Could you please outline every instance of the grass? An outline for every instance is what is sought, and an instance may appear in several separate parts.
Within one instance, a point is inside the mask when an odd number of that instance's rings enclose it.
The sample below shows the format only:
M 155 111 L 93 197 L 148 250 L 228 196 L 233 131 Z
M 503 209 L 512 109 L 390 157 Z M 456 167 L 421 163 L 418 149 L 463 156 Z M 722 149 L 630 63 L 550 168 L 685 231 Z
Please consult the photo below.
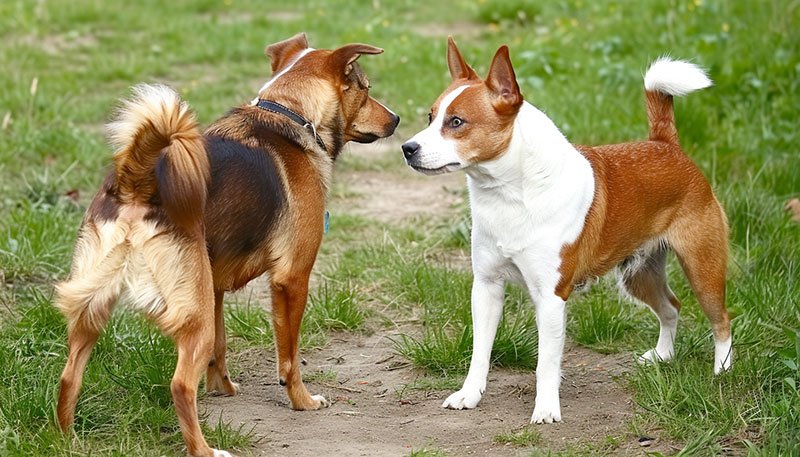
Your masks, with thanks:
M 509 445 L 517 447 L 527 447 L 534 446 L 540 443 L 542 439 L 541 433 L 535 426 L 530 426 L 517 430 L 511 431 L 497 435 L 493 439 L 494 444 Z
M 782 210 L 783 203 L 800 192 L 800 135 L 796 127 L 800 98 L 799 7 L 788 0 L 772 0 L 758 4 L 688 0 L 617 2 L 498 0 L 439 2 L 311 1 L 290 5 L 272 0 L 141 2 L 36 2 L 13 0 L 0 3 L 0 84 L 6 89 L 0 92 L 0 306 L 0 366 L 6 380 L 0 387 L 0 455 L 180 455 L 182 446 L 167 387 L 174 362 L 174 347 L 137 316 L 117 313 L 89 363 L 74 435 L 63 436 L 54 429 L 54 397 L 65 354 L 65 331 L 62 319 L 51 307 L 52 282 L 65 276 L 81 214 L 111 160 L 100 127 L 117 100 L 133 83 L 161 81 L 174 85 L 206 124 L 234 105 L 249 99 L 270 73 L 262 47 L 305 29 L 316 48 L 362 41 L 386 48 L 385 55 L 361 59 L 377 95 L 403 118 L 397 139 L 404 139 L 423 126 L 430 105 L 448 83 L 444 57 L 445 36 L 453 30 L 466 59 L 483 75 L 498 44 L 508 43 L 524 96 L 550 115 L 569 138 L 578 143 L 605 143 L 647 136 L 640 77 L 648 62 L 665 53 L 692 60 L 708 68 L 716 86 L 676 102 L 676 117 L 683 147 L 706 173 L 727 212 L 732 232 L 728 301 L 732 313 L 736 355 L 734 370 L 716 378 L 711 371 L 712 346 L 708 326 L 676 264 L 671 264 L 670 283 L 683 306 L 674 362 L 633 369 L 625 380 L 639 408 L 631 426 L 658 430 L 693 453 L 709 455 L 730 450 L 753 455 L 800 454 L 800 241 L 797 227 Z M 471 332 L 469 313 L 470 275 L 448 259 L 469 250 L 469 218 L 464 205 L 447 224 L 419 219 L 388 225 L 346 213 L 334 214 L 320 257 L 322 265 L 304 324 L 302 345 L 306 350 L 327 344 L 329 331 L 372 332 L 376 321 L 395 328 L 400 320 L 414 327 L 395 339 L 397 350 L 424 369 L 427 377 L 447 380 L 419 388 L 450 389 L 468 366 Z M 658 330 L 654 315 L 618 299 L 612 286 L 603 282 L 568 305 L 568 336 L 577 343 L 603 353 L 641 353 L 654 345 Z M 509 287 L 504 318 L 493 353 L 494 364 L 526 370 L 536 366 L 534 316 L 525 292 Z M 256 299 L 229 306 L 227 320 L 233 349 L 272 345 L 270 315 Z M 250 432 L 223 424 L 205 429 L 209 441 L 225 448 L 247 449 Z M 399 152 L 396 160 L 346 159 L 339 166 L 354 171 L 402 173 Z M 610 454 L 602 444 L 566 450 L 561 455 Z M 337 186 L 334 193 L 341 198 L 355 197 Z M 444 455 L 439 451 L 420 450 L 417 455 Z

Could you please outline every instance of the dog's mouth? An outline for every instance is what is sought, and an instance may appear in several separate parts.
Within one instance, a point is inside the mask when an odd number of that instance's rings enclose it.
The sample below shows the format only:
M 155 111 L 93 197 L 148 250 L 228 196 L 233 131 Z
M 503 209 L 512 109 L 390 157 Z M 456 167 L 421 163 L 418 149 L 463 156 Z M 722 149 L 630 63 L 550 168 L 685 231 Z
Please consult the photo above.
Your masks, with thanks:
M 369 133 L 357 132 L 357 137 L 353 141 L 360 143 L 371 143 L 381 138 L 379 135 L 373 133 Z
M 442 174 L 454 171 L 460 169 L 462 165 L 460 163 L 454 162 L 437 168 L 430 168 L 424 167 L 410 163 L 407 164 L 416 171 L 426 175 L 435 175 Z

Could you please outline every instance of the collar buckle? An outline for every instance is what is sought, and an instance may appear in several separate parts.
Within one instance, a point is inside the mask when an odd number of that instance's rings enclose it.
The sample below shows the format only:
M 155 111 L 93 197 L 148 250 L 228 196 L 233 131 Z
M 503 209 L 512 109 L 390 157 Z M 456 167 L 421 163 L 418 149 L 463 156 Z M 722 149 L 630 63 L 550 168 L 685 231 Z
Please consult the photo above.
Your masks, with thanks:
M 299 114 L 276 102 L 262 99 L 258 99 L 254 106 L 256 106 L 267 111 L 283 115 L 301 126 L 312 133 L 316 142 L 321 148 L 327 152 L 327 149 L 322 139 L 317 132 L 315 125 Z

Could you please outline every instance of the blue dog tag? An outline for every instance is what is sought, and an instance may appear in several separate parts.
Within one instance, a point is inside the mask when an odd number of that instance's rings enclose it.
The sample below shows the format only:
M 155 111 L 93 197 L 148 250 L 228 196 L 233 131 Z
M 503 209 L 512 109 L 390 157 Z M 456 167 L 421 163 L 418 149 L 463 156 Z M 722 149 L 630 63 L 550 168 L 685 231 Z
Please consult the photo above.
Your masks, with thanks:
M 330 216 L 328 211 L 326 210 L 324 214 L 324 234 L 327 234 L 329 231 L 329 222 Z

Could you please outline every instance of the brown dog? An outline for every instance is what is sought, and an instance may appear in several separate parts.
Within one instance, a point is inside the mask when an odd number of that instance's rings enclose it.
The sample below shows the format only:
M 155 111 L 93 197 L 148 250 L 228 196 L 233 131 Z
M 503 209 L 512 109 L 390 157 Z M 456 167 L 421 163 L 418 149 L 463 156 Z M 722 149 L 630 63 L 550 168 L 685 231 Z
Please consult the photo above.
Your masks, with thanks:
M 196 411 L 196 392 L 203 370 L 207 370 L 207 389 L 234 395 L 238 386 L 230 381 L 225 363 L 226 341 L 222 309 L 224 292 L 240 288 L 265 272 L 269 274 L 279 378 L 296 410 L 317 409 L 328 404 L 322 396 L 311 396 L 302 382 L 298 359 L 298 334 L 307 298 L 309 277 L 322 238 L 325 203 L 334 161 L 348 141 L 367 143 L 392 135 L 400 118 L 368 95 L 369 81 L 355 61 L 363 54 L 379 54 L 383 50 L 364 44 L 350 44 L 335 50 L 310 49 L 304 33 L 266 48 L 274 74 L 251 104 L 235 108 L 201 133 L 192 113 L 173 90 L 162 86 L 137 86 L 134 99 L 125 102 L 116 120 L 108 126 L 115 147 L 114 168 L 91 203 L 81 226 L 69 279 L 57 286 L 57 305 L 68 320 L 69 355 L 62 377 L 57 412 L 62 430 L 71 426 L 86 362 L 121 293 L 134 309 L 140 310 L 176 342 L 179 361 L 170 387 L 189 456 L 228 456 L 228 452 L 211 449 L 202 435 Z

